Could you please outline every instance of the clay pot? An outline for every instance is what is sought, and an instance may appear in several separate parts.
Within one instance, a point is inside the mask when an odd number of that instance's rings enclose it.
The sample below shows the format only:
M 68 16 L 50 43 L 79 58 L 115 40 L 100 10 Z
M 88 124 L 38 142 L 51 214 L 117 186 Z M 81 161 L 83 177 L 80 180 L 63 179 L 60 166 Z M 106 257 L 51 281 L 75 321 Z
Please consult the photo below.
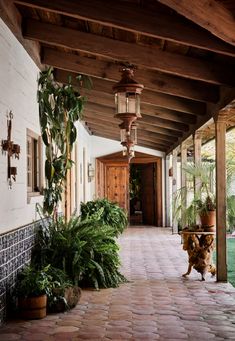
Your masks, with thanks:
M 214 210 L 212 211 L 208 211 L 207 213 L 201 214 L 200 215 L 201 225 L 203 226 L 210 227 L 214 227 L 216 222 L 216 211 Z
M 46 317 L 47 296 L 48 295 L 40 295 L 42 296 L 35 297 L 19 298 L 18 300 L 18 304 L 20 312 L 20 316 L 25 319 L 41 319 L 45 317 Z

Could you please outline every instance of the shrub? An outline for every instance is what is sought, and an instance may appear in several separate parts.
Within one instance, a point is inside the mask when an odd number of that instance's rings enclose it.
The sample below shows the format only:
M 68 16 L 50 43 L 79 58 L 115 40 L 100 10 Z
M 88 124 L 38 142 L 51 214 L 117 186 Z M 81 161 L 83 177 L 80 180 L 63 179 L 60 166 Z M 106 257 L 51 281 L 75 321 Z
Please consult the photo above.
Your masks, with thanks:
M 117 236 L 123 232 L 128 223 L 127 216 L 126 212 L 116 204 L 109 201 L 110 200 L 104 199 L 98 199 L 93 201 L 89 201 L 86 203 L 82 203 L 81 206 L 81 220 L 86 219 L 95 214 L 98 212 L 100 213 L 99 215 L 101 223 L 105 225 L 109 225 L 113 230 L 113 236 Z
M 59 218 L 56 222 L 53 221 L 38 231 L 38 236 L 37 245 L 33 252 L 33 262 L 42 266 L 50 263 L 54 267 L 58 268 L 64 271 L 72 282 L 76 285 L 87 285 L 95 287 L 97 289 L 101 287 L 116 287 L 126 279 L 119 273 L 120 260 L 118 252 L 119 248 L 115 240 L 113 226 L 104 225 L 100 217 L 103 213 L 101 208 L 94 214 L 82 220 L 78 217 L 73 216 L 66 224 L 63 218 Z

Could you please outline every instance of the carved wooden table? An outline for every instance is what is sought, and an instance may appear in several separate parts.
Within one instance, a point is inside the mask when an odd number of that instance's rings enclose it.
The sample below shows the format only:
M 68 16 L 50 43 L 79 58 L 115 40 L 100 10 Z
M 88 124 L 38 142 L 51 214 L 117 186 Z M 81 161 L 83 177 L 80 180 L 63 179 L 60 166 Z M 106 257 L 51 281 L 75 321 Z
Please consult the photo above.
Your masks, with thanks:
M 183 250 L 188 251 L 188 260 L 189 264 L 187 272 L 181 276 L 185 277 L 191 273 L 192 267 L 201 274 L 203 282 L 205 279 L 205 275 L 208 271 L 214 276 L 216 272 L 216 268 L 212 260 L 212 256 L 214 248 L 215 232 L 191 231 L 185 229 L 180 233 L 182 237 L 183 245 Z

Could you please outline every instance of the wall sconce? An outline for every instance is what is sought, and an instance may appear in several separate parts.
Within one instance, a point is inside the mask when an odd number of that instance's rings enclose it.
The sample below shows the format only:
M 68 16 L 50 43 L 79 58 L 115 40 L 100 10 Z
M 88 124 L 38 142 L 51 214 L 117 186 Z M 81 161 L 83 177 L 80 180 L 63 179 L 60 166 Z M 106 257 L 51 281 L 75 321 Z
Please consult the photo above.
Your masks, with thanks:
M 88 182 L 91 182 L 94 178 L 95 174 L 95 170 L 92 164 L 90 163 L 88 163 Z
M 12 124 L 13 114 L 11 110 L 7 116 L 7 132 L 8 130 L 7 138 L 6 140 L 2 140 L 1 145 L 2 149 L 2 153 L 7 155 L 7 177 L 10 190 L 12 187 L 12 180 L 16 181 L 17 169 L 16 167 L 12 167 L 11 164 L 11 157 L 13 157 L 13 156 L 17 159 L 19 159 L 20 150 L 20 146 L 16 144 L 15 145 L 11 139 Z

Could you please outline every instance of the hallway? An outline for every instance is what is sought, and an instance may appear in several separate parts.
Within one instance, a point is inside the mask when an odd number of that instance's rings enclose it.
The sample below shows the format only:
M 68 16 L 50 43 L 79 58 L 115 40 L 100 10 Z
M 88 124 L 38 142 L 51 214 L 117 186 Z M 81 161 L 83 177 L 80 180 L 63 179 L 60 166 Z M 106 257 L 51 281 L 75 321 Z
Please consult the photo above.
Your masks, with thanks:
M 121 253 L 123 264 L 122 271 L 130 281 L 116 289 L 106 289 L 99 292 L 88 290 L 83 290 L 82 297 L 76 308 L 65 314 L 49 315 L 44 320 L 30 321 L 21 321 L 9 323 L 0 330 L 0 341 L 21 340 L 41 340 L 46 341 L 59 340 L 124 340 L 176 340 L 180 339 L 195 340 L 204 340 L 211 339 L 216 340 L 235 339 L 235 289 L 229 284 L 218 284 L 207 275 L 205 283 L 200 281 L 200 275 L 194 271 L 187 280 L 180 276 L 187 269 L 187 254 L 182 249 L 179 235 L 171 235 L 170 229 L 164 229 L 137 227 L 131 227 L 120 237 Z

